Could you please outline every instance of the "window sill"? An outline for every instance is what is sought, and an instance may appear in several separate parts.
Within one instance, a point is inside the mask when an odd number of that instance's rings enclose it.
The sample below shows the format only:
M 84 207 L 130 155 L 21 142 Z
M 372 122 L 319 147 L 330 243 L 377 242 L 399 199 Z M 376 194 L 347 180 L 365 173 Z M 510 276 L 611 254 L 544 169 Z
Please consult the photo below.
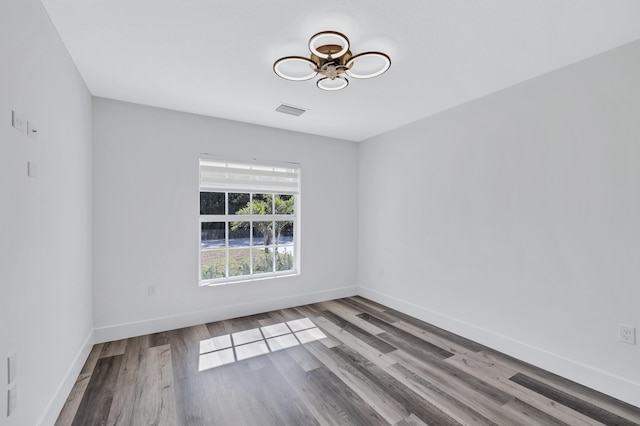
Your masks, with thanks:
M 285 271 L 287 272 L 269 274 L 267 275 L 255 277 L 245 277 L 231 278 L 216 280 L 208 280 L 200 281 L 199 286 L 202 287 L 213 287 L 231 285 L 241 283 L 246 283 L 258 281 L 272 280 L 273 279 L 291 277 L 298 276 L 301 274 L 296 271 Z

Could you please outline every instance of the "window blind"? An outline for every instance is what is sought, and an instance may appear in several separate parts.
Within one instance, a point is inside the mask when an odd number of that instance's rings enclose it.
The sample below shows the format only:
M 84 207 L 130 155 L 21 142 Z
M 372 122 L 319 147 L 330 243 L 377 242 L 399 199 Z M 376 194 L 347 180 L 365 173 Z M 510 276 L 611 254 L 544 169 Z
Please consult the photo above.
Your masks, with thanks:
M 267 193 L 298 194 L 300 190 L 300 168 L 294 164 L 278 165 L 273 165 L 253 163 L 240 163 L 206 159 L 200 158 L 200 190 L 208 191 L 242 191 L 256 193 Z

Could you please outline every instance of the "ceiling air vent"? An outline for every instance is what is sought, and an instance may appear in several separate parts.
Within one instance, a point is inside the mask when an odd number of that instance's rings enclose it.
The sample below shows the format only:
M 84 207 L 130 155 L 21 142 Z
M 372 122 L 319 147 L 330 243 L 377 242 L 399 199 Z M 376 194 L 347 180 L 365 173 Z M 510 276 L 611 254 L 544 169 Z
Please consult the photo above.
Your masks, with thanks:
M 276 111 L 287 114 L 297 116 L 303 115 L 302 114 L 307 110 L 300 108 L 284 104 L 281 104 L 280 106 L 276 108 Z

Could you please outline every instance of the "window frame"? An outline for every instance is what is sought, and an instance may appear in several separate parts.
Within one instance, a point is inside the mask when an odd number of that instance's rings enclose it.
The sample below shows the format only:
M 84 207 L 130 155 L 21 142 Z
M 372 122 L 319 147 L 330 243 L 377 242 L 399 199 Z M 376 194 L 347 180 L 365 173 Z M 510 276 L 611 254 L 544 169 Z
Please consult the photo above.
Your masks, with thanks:
M 269 191 L 269 184 L 262 183 L 259 189 L 250 189 L 244 184 L 233 186 L 222 183 L 216 183 L 212 185 L 203 185 L 203 162 L 227 163 L 228 161 L 215 158 L 200 156 L 200 164 L 199 213 L 201 212 L 201 193 L 206 192 L 224 194 L 224 214 L 199 214 L 198 230 L 199 234 L 198 240 L 199 244 L 198 271 L 199 286 L 212 286 L 254 281 L 290 276 L 300 276 L 300 165 L 290 163 L 265 163 L 230 161 L 228 163 L 244 167 L 255 167 L 261 170 L 271 167 L 281 169 L 295 170 L 297 178 L 297 189 L 291 190 L 285 190 L 276 183 L 273 190 Z M 253 209 L 254 194 L 272 195 L 271 200 L 271 214 L 254 214 L 252 210 L 249 214 L 230 214 L 229 194 L 234 193 L 249 194 L 250 204 Z M 204 251 L 212 251 L 224 252 L 225 260 L 225 266 L 224 277 L 202 279 L 202 260 Z M 224 230 L 225 240 L 224 247 L 209 249 L 203 248 L 202 241 L 202 223 L 219 222 L 224 223 Z M 234 250 L 249 249 L 249 275 L 230 276 L 230 255 Z M 241 248 L 234 248 L 230 246 L 230 230 L 233 222 L 249 222 L 249 245 Z M 272 252 L 272 268 L 270 272 L 254 272 L 254 251 L 256 249 L 269 248 Z M 262 244 L 254 245 L 254 222 L 271 222 L 272 242 L 266 246 Z M 281 244 L 276 243 L 276 231 L 275 222 L 291 222 L 293 229 L 293 239 L 291 243 Z M 293 214 L 275 214 L 275 195 L 293 195 Z M 293 268 L 282 271 L 277 271 L 277 253 L 280 247 L 293 250 Z

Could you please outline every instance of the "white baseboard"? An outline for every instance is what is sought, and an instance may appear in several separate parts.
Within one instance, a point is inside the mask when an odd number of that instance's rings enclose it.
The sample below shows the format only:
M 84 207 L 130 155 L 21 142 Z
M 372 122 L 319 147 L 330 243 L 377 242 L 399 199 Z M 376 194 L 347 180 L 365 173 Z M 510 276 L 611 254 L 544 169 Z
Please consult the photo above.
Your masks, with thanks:
M 640 407 L 640 384 L 564 357 L 496 333 L 417 305 L 374 290 L 358 286 L 358 294 L 369 299 L 476 342 L 586 386 L 638 407 Z
M 37 423 L 38 426 L 49 425 L 54 425 L 87 359 L 94 344 L 94 332 L 92 329 L 79 349 L 79 350 L 71 364 L 65 373 L 62 380 L 48 404 L 43 414 Z
M 269 311 L 319 302 L 339 298 L 357 295 L 357 286 L 349 286 L 318 292 L 309 293 L 287 297 L 255 301 L 249 303 L 218 307 L 205 310 L 121 324 L 94 329 L 95 343 L 100 343 L 181 328 L 211 322 Z

